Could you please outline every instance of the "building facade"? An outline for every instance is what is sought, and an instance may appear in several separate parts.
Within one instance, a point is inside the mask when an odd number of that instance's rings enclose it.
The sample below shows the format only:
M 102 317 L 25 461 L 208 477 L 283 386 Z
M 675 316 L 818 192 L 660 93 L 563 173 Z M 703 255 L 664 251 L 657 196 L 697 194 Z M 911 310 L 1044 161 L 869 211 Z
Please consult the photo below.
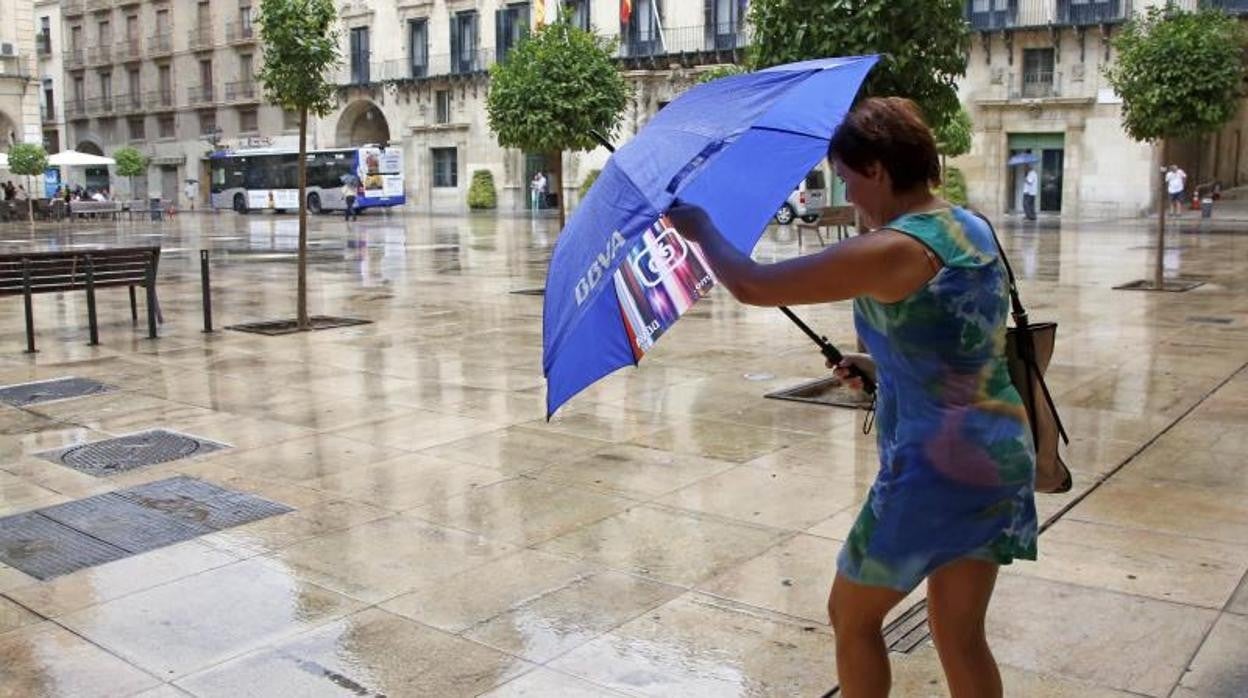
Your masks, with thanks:
M 972 205 L 996 214 L 1021 212 L 1024 167 L 1008 165 L 1011 156 L 1034 155 L 1039 178 L 1038 211 L 1068 217 L 1101 218 L 1135 216 L 1154 210 L 1159 195 L 1162 154 L 1155 145 L 1133 141 L 1122 128 L 1121 103 L 1103 75 L 1114 56 L 1111 39 L 1132 13 L 1166 0 L 967 0 L 967 17 L 974 33 L 966 77 L 959 84 L 960 96 L 975 125 L 972 152 L 954 162 L 965 173 Z M 1209 143 L 1172 143 L 1168 159 L 1185 167 L 1193 184 L 1213 179 L 1215 163 L 1200 152 L 1209 149 Z M 1187 10 L 1210 4 L 1240 14 L 1248 12 L 1248 0 L 1185 0 L 1175 3 Z M 1239 119 L 1227 127 L 1220 150 L 1234 138 L 1235 157 L 1224 157 L 1223 175 L 1239 169 Z
M 64 74 L 61 60 L 62 28 L 59 0 L 37 0 L 34 4 L 34 21 L 36 65 L 35 79 L 39 109 L 39 121 L 42 132 L 42 143 L 49 154 L 59 152 L 65 140 L 65 119 L 63 97 Z
M 62 49 L 65 115 L 69 133 L 64 147 L 105 155 L 125 145 L 136 146 L 152 159 L 147 176 L 136 178 L 133 193 L 124 179 L 109 183 L 107 171 L 86 171 L 85 181 L 70 182 L 93 187 L 116 185 L 121 196 L 158 196 L 180 202 L 186 180 L 206 181 L 206 155 L 218 146 L 296 145 L 297 122 L 280 109 L 262 103 L 260 85 L 254 77 L 260 60 L 258 32 L 252 23 L 253 0 L 61 0 L 63 24 Z
M 0 0 L 0 87 L 0 149 L 7 150 L 13 143 L 24 142 L 39 143 L 42 139 L 38 82 L 34 14 L 34 3 L 17 0 Z
M 340 146 L 387 142 L 404 147 L 409 206 L 426 211 L 453 212 L 466 210 L 466 192 L 474 170 L 491 170 L 498 190 L 500 210 L 521 210 L 529 205 L 528 182 L 538 169 L 549 174 L 554 168 L 545 155 L 500 148 L 487 124 L 485 104 L 489 65 L 506 58 L 508 51 L 548 13 L 553 15 L 559 5 L 577 25 L 618 41 L 618 60 L 622 71 L 637 90 L 618 139 L 627 139 L 664 104 L 694 83 L 697 73 L 708 66 L 737 61 L 747 41 L 743 28 L 745 1 L 633 0 L 631 14 L 622 15 L 620 0 L 548 0 L 543 7 L 534 2 L 498 0 L 357 0 L 341 5 L 343 66 L 336 79 L 340 87 L 336 110 L 317 123 L 317 139 L 322 144 Z M 550 191 L 573 198 L 589 170 L 602 167 L 608 153 L 600 149 L 591 153 L 564 153 L 563 183 L 551 182 Z

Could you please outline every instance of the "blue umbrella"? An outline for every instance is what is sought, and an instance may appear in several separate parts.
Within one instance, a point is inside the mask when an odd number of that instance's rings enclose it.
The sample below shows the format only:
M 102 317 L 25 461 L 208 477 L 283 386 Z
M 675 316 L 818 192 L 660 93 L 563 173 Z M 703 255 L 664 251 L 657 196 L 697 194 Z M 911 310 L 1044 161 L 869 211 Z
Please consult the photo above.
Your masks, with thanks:
M 1022 153 L 1012 156 L 1007 162 L 1008 166 L 1015 166 L 1039 163 L 1039 158 L 1033 154 L 1029 153 Z
M 752 250 L 772 215 L 806 173 L 825 157 L 829 138 L 852 105 L 863 80 L 879 58 L 866 56 L 807 61 L 718 80 L 692 88 L 657 113 L 633 139 L 616 151 L 564 228 L 554 249 L 546 285 L 543 332 L 548 415 L 582 389 L 619 368 L 634 364 L 691 304 L 708 293 L 715 281 L 695 245 L 686 244 L 661 216 L 677 198 L 704 208 L 719 229 L 740 251 Z

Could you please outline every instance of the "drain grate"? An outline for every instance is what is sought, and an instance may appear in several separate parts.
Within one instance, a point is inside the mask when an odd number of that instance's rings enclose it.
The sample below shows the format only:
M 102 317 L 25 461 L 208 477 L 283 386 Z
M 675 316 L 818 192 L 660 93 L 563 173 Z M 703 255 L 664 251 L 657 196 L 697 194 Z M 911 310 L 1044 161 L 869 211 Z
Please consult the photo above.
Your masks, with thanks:
M 545 296 L 545 287 L 537 287 L 535 288 L 526 288 L 510 291 L 511 294 L 520 295 Z
M 66 448 L 34 454 L 38 457 L 99 477 L 213 452 L 224 449 L 229 446 L 200 438 L 162 429 L 157 429 L 105 440 L 76 445 Z
M 114 492 L 56 505 L 0 519 L 0 562 L 42 580 L 112 561 L 246 523 L 293 511 L 285 505 L 183 476 L 179 476 Z
M 276 336 L 301 332 L 295 319 L 286 320 L 251 322 L 226 327 L 226 329 L 269 336 Z M 341 317 L 323 316 L 311 316 L 310 321 L 312 330 L 321 330 L 370 324 L 371 320 Z
M 1116 290 L 1160 291 L 1165 292 L 1184 292 L 1189 291 L 1204 285 L 1204 281 L 1168 280 L 1164 280 L 1162 288 L 1157 288 L 1153 280 L 1142 279 L 1112 287 Z
M 829 406 L 869 409 L 872 404 L 872 399 L 861 392 L 848 387 L 834 376 L 809 382 L 790 388 L 766 394 L 766 398 L 792 401 Z
M 890 651 L 908 654 L 924 642 L 930 634 L 927 622 L 928 618 L 926 602 L 922 601 L 909 609 L 885 628 L 884 638 L 886 645 Z
M 1229 325 L 1234 323 L 1233 318 L 1212 316 L 1186 316 L 1185 321 L 1193 323 L 1224 325 Z
M 245 493 L 225 489 L 190 477 L 180 476 L 134 487 L 116 493 L 137 505 L 184 522 L 192 526 L 203 526 L 218 530 L 292 511 L 289 507 Z
M 0 387 L 0 402 L 16 407 L 21 407 L 58 400 L 81 397 L 113 391 L 117 388 L 90 379 L 75 377 L 61 378 Z

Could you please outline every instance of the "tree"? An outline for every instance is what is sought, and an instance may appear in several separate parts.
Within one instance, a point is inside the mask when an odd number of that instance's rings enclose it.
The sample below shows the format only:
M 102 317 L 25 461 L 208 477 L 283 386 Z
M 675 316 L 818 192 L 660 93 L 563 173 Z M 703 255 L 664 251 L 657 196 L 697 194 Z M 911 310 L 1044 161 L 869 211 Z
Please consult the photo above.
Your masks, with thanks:
M 970 115 L 962 106 L 952 116 L 939 127 L 934 129 L 938 150 L 941 156 L 941 162 L 942 180 L 948 171 L 946 164 L 946 157 L 958 157 L 969 152 L 972 145 L 973 124 Z
M 970 31 L 964 16 L 965 0 L 860 0 L 853 2 L 832 2 L 825 0 L 755 0 L 750 3 L 750 19 L 755 33 L 751 54 L 755 67 L 763 68 L 789 62 L 833 56 L 881 53 L 881 61 L 868 77 L 862 92 L 867 96 L 904 96 L 918 103 L 932 127 L 940 127 L 960 109 L 955 80 L 965 74 L 970 45 Z
M 298 250 L 297 327 L 303 331 L 311 328 L 307 307 L 307 208 L 306 189 L 307 125 L 309 113 L 323 117 L 333 108 L 334 86 L 326 74 L 339 63 L 338 37 L 334 27 L 337 21 L 337 11 L 333 0 L 262 0 L 257 21 L 266 59 L 258 74 L 268 101 L 299 115 L 299 156 L 297 170 L 299 197 L 298 222 L 299 237 Z
M 485 169 L 474 171 L 467 198 L 469 208 L 475 210 L 496 208 L 497 204 L 496 191 L 492 171 Z
M 1218 11 L 1185 12 L 1169 7 L 1152 7 L 1126 24 L 1112 43 L 1118 59 L 1104 71 L 1108 81 L 1122 100 L 1122 119 L 1124 128 L 1133 140 L 1160 144 L 1162 165 L 1168 162 L 1167 144 L 1169 140 L 1198 137 L 1217 130 L 1235 115 L 1245 70 L 1244 59 L 1245 35 L 1237 20 Z M 1156 264 L 1152 289 L 1164 290 L 1163 266 L 1166 200 L 1164 178 L 1158 220 Z
M 140 176 L 146 173 L 149 161 L 138 149 L 130 146 L 126 146 L 115 150 L 112 156 L 116 163 L 117 174 L 129 178 L 131 198 L 136 199 L 143 198 L 136 194 L 134 186 L 134 177 Z
M 14 174 L 26 176 L 28 186 L 30 183 L 29 177 L 43 175 L 48 166 L 48 156 L 42 145 L 27 143 L 14 143 L 9 150 L 9 170 Z M 34 196 L 33 187 L 27 186 L 27 197 L 28 219 L 32 233 L 34 229 L 32 200 Z
M 501 146 L 548 154 L 553 156 L 556 182 L 563 188 L 562 151 L 591 151 L 599 145 L 590 133 L 596 131 L 610 139 L 621 122 L 621 117 L 633 92 L 614 64 L 612 43 L 561 20 L 538 29 L 531 37 L 521 42 L 506 59 L 491 67 L 491 82 L 487 102 L 488 121 Z M 558 193 L 560 228 L 565 224 L 566 203 L 563 191 Z

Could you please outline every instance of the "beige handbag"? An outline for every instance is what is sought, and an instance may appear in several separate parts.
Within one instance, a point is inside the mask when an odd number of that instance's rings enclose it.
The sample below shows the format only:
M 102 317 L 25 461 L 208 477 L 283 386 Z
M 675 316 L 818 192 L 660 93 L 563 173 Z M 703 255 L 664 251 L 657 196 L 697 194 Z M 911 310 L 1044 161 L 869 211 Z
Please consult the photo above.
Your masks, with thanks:
M 1008 276 L 1009 290 L 1014 326 L 1008 328 L 1006 354 L 1012 381 L 1021 397 L 1029 419 L 1036 453 L 1035 491 L 1042 493 L 1067 493 L 1073 486 L 1072 476 L 1059 451 L 1059 437 L 1064 444 L 1070 442 L 1043 377 L 1054 351 L 1057 326 L 1054 322 L 1031 323 L 1019 295 L 1011 265 L 992 224 L 982 214 L 976 213 L 990 229 Z

